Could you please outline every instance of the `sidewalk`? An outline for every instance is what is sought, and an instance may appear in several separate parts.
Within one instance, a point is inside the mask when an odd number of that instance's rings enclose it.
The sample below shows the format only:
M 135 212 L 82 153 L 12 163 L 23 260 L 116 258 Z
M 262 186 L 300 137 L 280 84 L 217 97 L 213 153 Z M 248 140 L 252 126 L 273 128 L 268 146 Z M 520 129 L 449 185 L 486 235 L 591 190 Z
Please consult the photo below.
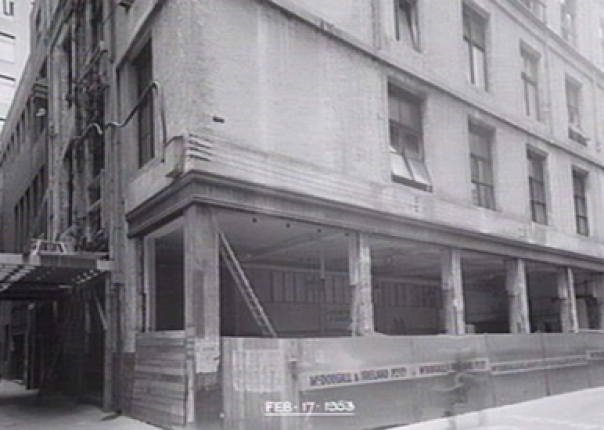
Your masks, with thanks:
M 484 411 L 483 416 L 486 423 L 481 425 L 478 414 L 472 413 L 456 417 L 457 430 L 604 430 L 604 387 L 570 393 Z M 130 418 L 104 413 L 96 407 L 85 405 L 80 405 L 60 397 L 45 397 L 40 404 L 36 404 L 36 390 L 27 390 L 20 384 L 3 380 L 0 384 L 0 429 L 31 430 L 65 430 L 69 429 L 96 430 L 158 430 L 155 427 Z M 391 430 L 451 430 L 450 424 L 445 418 L 397 428 Z
M 604 387 L 569 393 L 483 411 L 483 424 L 480 424 L 480 418 L 478 413 L 472 413 L 460 416 L 455 418 L 457 430 L 578 430 L 604 430 Z M 452 428 L 445 418 L 397 428 L 401 430 L 448 430 Z
M 43 398 L 41 402 L 36 402 L 36 390 L 27 390 L 21 385 L 10 381 L 2 380 L 0 384 L 0 429 L 31 430 L 64 430 L 71 429 L 94 430 L 157 430 L 157 428 L 130 418 L 103 413 L 100 409 L 93 406 L 77 404 L 62 397 L 51 396 Z

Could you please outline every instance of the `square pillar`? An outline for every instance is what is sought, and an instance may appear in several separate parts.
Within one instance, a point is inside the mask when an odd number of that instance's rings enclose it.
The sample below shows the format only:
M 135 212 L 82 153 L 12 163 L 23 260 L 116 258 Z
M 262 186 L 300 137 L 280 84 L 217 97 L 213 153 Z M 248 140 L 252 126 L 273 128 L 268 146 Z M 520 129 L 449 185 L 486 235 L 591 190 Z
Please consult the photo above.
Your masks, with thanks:
M 518 259 L 506 260 L 506 289 L 508 294 L 509 304 L 509 315 L 510 333 L 530 333 L 530 323 L 526 274 L 525 264 L 524 260 Z
M 604 276 L 603 272 L 593 276 L 592 283 L 592 289 L 591 293 L 595 299 L 597 304 L 598 319 L 597 320 L 597 329 L 604 330 Z
M 560 304 L 560 315 L 562 332 L 567 333 L 573 333 L 578 331 L 578 323 L 576 301 L 573 273 L 571 268 L 567 267 L 562 267 L 558 269 L 557 276 L 557 287 L 558 297 Z
M 443 298 L 445 334 L 465 334 L 465 319 L 463 289 L 461 258 L 460 250 L 453 248 L 444 248 L 441 252 L 441 278 Z
M 363 233 L 351 233 L 349 237 L 349 278 L 352 296 L 351 317 L 351 332 L 353 336 L 369 334 L 375 332 L 371 271 L 371 252 L 367 235 Z
M 185 295 L 185 336 L 187 384 L 186 425 L 190 428 L 218 428 L 222 406 L 219 369 L 220 359 L 220 309 L 219 274 L 219 247 L 217 230 L 212 208 L 194 205 L 186 209 L 184 216 L 185 224 L 185 277 L 184 281 Z

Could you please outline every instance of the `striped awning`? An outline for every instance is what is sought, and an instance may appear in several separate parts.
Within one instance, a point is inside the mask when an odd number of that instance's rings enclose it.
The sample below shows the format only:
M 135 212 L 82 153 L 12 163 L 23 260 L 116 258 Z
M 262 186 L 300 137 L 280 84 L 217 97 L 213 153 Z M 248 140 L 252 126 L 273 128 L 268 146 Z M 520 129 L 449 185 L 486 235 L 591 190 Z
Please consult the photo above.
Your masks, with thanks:
M 45 300 L 53 300 L 71 291 L 73 287 L 84 284 L 111 270 L 111 263 L 106 260 L 100 260 L 95 256 L 75 254 L 40 255 L 28 255 L 0 253 L 0 300 L 24 301 Z

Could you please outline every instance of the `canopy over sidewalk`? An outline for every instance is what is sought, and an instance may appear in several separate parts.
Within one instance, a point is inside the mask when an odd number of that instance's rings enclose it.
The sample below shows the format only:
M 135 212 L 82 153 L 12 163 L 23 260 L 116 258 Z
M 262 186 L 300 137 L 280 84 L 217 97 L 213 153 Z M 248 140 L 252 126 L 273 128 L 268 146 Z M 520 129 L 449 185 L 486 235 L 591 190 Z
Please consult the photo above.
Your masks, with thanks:
M 52 300 L 63 294 L 68 293 L 73 286 L 82 284 L 102 274 L 111 270 L 111 262 L 106 260 L 100 260 L 96 254 L 68 254 L 36 255 L 0 253 L 0 300 L 16 300 L 25 301 Z

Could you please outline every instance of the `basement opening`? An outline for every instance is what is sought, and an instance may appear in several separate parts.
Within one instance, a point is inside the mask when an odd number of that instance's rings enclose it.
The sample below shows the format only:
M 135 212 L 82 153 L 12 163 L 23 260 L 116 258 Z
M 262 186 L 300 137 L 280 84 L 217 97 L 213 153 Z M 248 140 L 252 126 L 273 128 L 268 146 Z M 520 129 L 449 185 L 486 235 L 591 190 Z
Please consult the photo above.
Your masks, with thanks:
M 351 294 L 348 271 L 348 232 L 322 226 L 255 214 L 220 211 L 217 216 L 220 229 L 227 239 L 252 290 L 278 337 L 307 337 L 350 336 L 350 322 Z M 221 328 L 223 336 L 263 336 L 262 330 L 252 310 L 245 300 L 242 291 L 245 287 L 235 275 L 222 254 L 220 269 L 221 301 Z

